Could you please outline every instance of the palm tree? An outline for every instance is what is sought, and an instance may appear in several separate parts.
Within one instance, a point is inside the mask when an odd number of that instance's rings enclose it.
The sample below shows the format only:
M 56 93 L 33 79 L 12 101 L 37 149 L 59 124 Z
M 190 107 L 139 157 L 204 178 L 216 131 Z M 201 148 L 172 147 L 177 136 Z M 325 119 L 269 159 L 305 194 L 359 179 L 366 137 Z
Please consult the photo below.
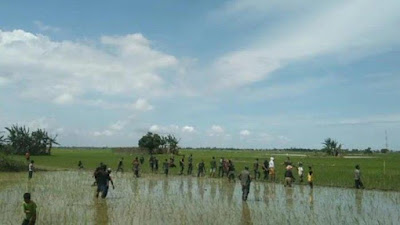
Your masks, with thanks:
M 342 145 L 340 144 L 338 144 L 338 142 L 330 138 L 326 138 L 328 139 L 325 139 L 323 143 L 322 143 L 324 146 L 323 150 L 327 152 L 328 155 L 331 155 L 338 156 L 342 147 Z

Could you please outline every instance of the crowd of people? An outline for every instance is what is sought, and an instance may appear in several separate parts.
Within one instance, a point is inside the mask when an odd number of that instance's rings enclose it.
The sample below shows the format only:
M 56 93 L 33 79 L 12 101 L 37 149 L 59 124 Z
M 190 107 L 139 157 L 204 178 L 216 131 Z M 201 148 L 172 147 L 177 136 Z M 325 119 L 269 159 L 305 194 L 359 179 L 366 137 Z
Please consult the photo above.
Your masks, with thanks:
M 276 182 L 275 160 L 273 156 L 261 163 L 258 158 L 254 160 L 253 167 L 253 172 L 254 176 L 252 176 L 248 166 L 245 166 L 244 170 L 239 173 L 238 178 L 242 187 L 242 197 L 243 201 L 247 200 L 250 189 L 250 185 L 253 180 L 261 180 L 261 171 L 264 175 L 262 180 Z M 95 197 L 106 198 L 111 184 L 112 187 L 115 188 L 111 175 L 112 169 L 101 163 L 94 171 L 93 176 L 95 180 L 92 186 L 97 186 Z M 221 157 L 218 162 L 214 156 L 210 162 L 209 177 L 213 178 L 218 177 L 227 177 L 229 182 L 234 181 L 236 177 L 235 167 L 233 161 Z M 298 181 L 300 183 L 304 182 L 304 173 L 303 162 L 298 162 L 296 166 L 292 162 L 289 156 L 282 164 L 285 170 L 284 175 L 284 187 L 291 187 L 296 180 L 292 169 L 297 169 Z M 30 224 L 34 225 L 36 220 L 36 203 L 32 201 L 30 193 L 24 193 L 24 198 L 23 209 L 26 216 L 22 224 Z M 190 153 L 186 165 L 184 156 L 179 161 L 179 175 L 185 175 L 185 166 L 187 166 L 186 175 L 193 175 L 193 155 Z M 139 157 L 135 157 L 132 163 L 132 169 L 135 177 L 140 177 L 140 169 L 143 165 L 145 161 L 144 156 Z M 175 156 L 171 156 L 169 159 L 165 159 L 162 165 L 163 175 L 168 176 L 170 168 L 175 168 Z M 360 166 L 356 164 L 354 174 L 355 188 L 359 189 L 364 187 L 361 177 L 361 173 Z M 159 167 L 159 159 L 155 156 L 151 155 L 149 159 L 149 165 L 152 173 L 158 173 Z M 28 179 L 32 179 L 35 170 L 34 161 L 30 159 L 30 154 L 25 155 L 28 164 Z M 197 177 L 202 177 L 206 176 L 206 166 L 203 159 L 197 165 Z M 310 188 L 313 189 L 314 174 L 311 166 L 308 166 L 307 181 Z M 116 172 L 124 173 L 124 157 L 118 161 Z M 80 170 L 84 168 L 82 161 L 78 161 L 78 167 Z

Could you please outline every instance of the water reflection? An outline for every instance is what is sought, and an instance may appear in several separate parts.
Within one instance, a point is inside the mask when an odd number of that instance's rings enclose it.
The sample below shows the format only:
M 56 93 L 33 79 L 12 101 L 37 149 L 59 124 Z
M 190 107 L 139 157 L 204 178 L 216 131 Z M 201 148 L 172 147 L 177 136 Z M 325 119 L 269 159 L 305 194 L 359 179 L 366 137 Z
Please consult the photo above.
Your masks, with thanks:
M 243 202 L 242 205 L 242 211 L 241 220 L 241 224 L 246 225 L 252 225 L 253 223 L 251 217 L 251 215 L 249 207 L 247 203 L 248 202 Z
M 162 186 L 163 194 L 164 197 L 167 197 L 169 189 L 169 183 L 168 179 L 164 179 L 162 182 Z
M 234 188 L 236 187 L 232 186 L 235 184 L 229 183 L 225 183 L 225 185 L 224 183 L 225 187 L 228 203 L 231 204 L 233 199 L 234 193 Z
M 189 178 L 188 181 L 188 191 L 187 189 L 188 196 L 190 201 L 192 201 L 192 196 L 193 198 L 192 193 L 192 186 L 193 186 L 192 182 L 192 178 Z
M 104 199 L 95 199 L 95 224 L 97 225 L 104 224 L 108 224 L 109 220 L 108 213 L 108 208 L 107 201 Z
M 210 191 L 211 199 L 215 199 L 216 194 L 216 190 L 218 187 L 218 183 L 214 184 L 211 184 L 210 187 Z
M 204 183 L 203 179 L 199 179 L 198 182 L 198 190 L 202 200 L 203 198 L 204 200 Z
M 260 194 L 260 183 L 253 183 L 255 184 L 251 185 L 253 187 L 254 191 L 253 190 L 254 195 L 254 199 L 257 201 L 259 201 L 261 197 Z M 251 193 L 251 186 L 249 192 Z
M 310 210 L 313 211 L 314 209 L 314 196 L 313 189 L 310 189 L 309 194 L 309 200 Z
M 360 215 L 362 211 L 362 207 L 363 193 L 365 193 L 361 190 L 355 190 L 355 202 L 358 215 L 359 213 Z
M 295 190 L 291 187 L 285 187 L 286 203 L 286 204 L 289 209 L 292 209 L 293 207 L 293 190 Z

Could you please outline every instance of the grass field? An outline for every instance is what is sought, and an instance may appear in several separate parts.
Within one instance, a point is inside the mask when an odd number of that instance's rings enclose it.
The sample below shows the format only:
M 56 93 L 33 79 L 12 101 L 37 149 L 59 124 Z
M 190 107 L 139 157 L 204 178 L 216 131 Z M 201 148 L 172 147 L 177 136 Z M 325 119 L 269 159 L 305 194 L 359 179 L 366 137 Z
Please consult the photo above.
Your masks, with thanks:
M 331 157 L 318 153 L 281 152 L 261 151 L 229 151 L 207 150 L 181 150 L 180 154 L 187 156 L 193 153 L 194 166 L 203 159 L 206 163 L 206 168 L 209 168 L 209 163 L 214 155 L 218 161 L 220 157 L 227 158 L 233 160 L 238 174 L 245 166 L 250 166 L 250 171 L 256 158 L 259 158 L 260 163 L 272 156 L 275 158 L 275 162 L 277 173 L 277 183 L 282 182 L 284 169 L 283 163 L 288 155 L 294 164 L 301 161 L 306 173 L 308 170 L 308 166 L 312 166 L 315 176 L 314 184 L 322 186 L 348 187 L 350 188 L 354 186 L 354 166 L 358 163 L 361 167 L 363 182 L 367 189 L 393 190 L 400 191 L 400 154 L 395 153 L 385 154 L 362 155 L 339 157 Z M 143 155 L 145 158 L 145 163 L 141 168 L 141 172 L 143 176 L 150 173 L 149 160 L 149 154 L 139 154 L 116 153 L 111 149 L 66 149 L 58 148 L 53 150 L 52 156 L 33 156 L 32 159 L 35 160 L 36 167 L 51 170 L 65 170 L 77 169 L 77 165 L 79 160 L 83 162 L 85 169 L 92 171 L 101 162 L 115 170 L 120 158 L 124 156 L 124 167 L 125 171 L 131 173 L 131 162 L 134 157 Z M 160 169 L 165 158 L 169 158 L 169 155 L 156 155 L 159 159 Z M 177 175 L 179 172 L 179 168 L 169 170 L 171 175 Z M 178 165 L 179 159 L 183 156 L 175 156 L 176 165 Z M 22 156 L 12 156 L 18 160 L 24 160 Z

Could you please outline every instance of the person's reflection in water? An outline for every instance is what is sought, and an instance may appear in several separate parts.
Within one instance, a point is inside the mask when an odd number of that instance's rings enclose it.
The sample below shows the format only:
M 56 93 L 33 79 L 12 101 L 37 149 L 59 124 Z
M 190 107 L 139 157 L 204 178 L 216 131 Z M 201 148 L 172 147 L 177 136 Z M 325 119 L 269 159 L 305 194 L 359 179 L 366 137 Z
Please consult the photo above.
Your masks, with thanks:
M 310 210 L 313 211 L 314 209 L 314 198 L 313 189 L 310 189 L 309 192 L 309 200 Z
M 106 225 L 109 223 L 108 210 L 107 200 L 103 199 L 95 199 L 95 211 L 96 209 L 95 216 L 95 224 L 98 225 Z
M 163 197 L 166 198 L 168 196 L 169 182 L 167 178 L 166 177 L 163 181 L 162 190 L 163 188 Z
M 260 201 L 261 198 L 260 193 L 260 185 L 259 183 L 255 183 L 253 184 L 254 190 L 254 197 L 256 201 Z
M 227 185 L 225 189 L 227 196 L 228 203 L 231 204 L 232 202 L 233 197 L 234 193 L 235 186 L 234 185 L 236 184 L 231 185 L 230 183 L 229 185 Z
M 251 217 L 251 215 L 249 207 L 247 203 L 247 202 L 243 201 L 245 202 L 242 202 L 242 209 L 241 224 L 246 225 L 252 225 L 253 223 Z
M 192 201 L 192 185 L 193 187 L 192 183 L 192 179 L 193 178 L 189 177 L 187 182 L 188 182 L 187 192 L 188 194 L 189 200 Z
M 198 188 L 201 199 L 204 199 L 204 183 L 202 182 L 205 182 L 201 179 L 198 179 Z
M 150 178 L 149 181 L 149 193 L 152 193 L 152 190 L 153 192 L 156 185 L 156 181 L 152 178 Z
M 266 184 L 264 187 L 263 194 L 263 198 L 264 202 L 268 207 L 269 201 L 269 195 L 271 187 L 271 185 L 270 184 Z
M 355 190 L 355 202 L 357 210 L 357 213 L 360 214 L 361 214 L 362 210 L 362 206 L 363 194 L 364 192 L 360 190 Z
M 212 182 L 210 185 L 210 191 L 211 199 L 216 200 L 218 200 L 214 198 L 216 198 L 216 188 L 218 187 L 218 183 L 216 182 Z
M 271 183 L 270 186 L 270 190 L 268 196 L 269 196 L 271 200 L 275 200 L 276 194 L 276 185 L 275 183 Z
M 286 199 L 286 203 L 288 208 L 291 209 L 293 208 L 293 188 L 285 188 Z

